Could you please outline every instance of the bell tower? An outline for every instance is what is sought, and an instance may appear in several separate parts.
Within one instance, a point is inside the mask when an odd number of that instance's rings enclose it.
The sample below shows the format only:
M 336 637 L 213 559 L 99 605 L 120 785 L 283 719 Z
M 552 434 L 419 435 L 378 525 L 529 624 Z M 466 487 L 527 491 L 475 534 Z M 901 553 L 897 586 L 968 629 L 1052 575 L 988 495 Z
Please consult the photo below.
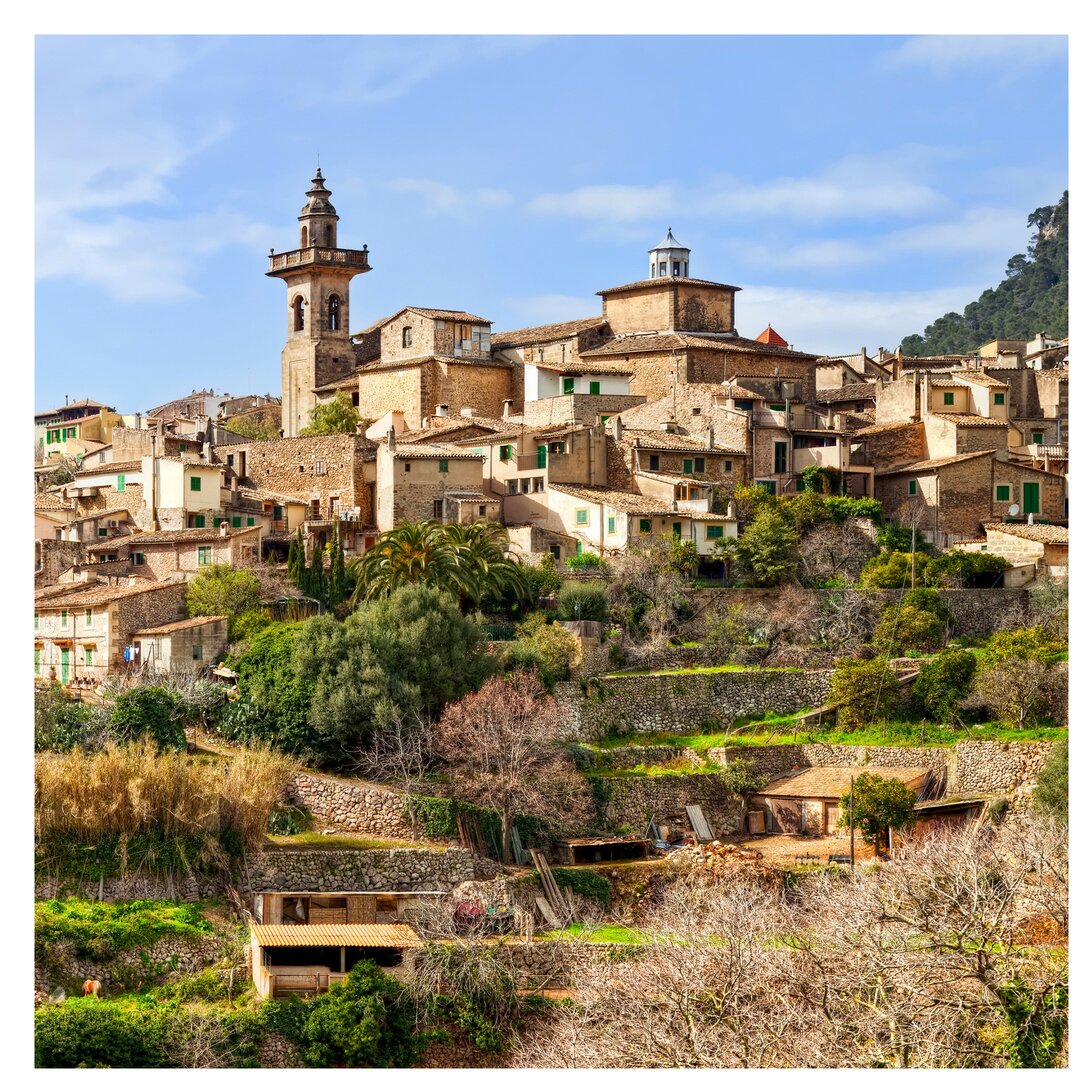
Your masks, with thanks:
M 299 217 L 299 247 L 279 254 L 271 250 L 268 276 L 284 279 L 286 286 L 286 339 L 282 354 L 282 425 L 285 437 L 293 437 L 308 423 L 309 413 L 315 404 L 314 389 L 349 374 L 356 366 L 349 330 L 349 288 L 352 277 L 370 270 L 367 245 L 361 250 L 337 248 L 338 216 L 328 197 L 333 193 L 327 189 L 319 167 Z

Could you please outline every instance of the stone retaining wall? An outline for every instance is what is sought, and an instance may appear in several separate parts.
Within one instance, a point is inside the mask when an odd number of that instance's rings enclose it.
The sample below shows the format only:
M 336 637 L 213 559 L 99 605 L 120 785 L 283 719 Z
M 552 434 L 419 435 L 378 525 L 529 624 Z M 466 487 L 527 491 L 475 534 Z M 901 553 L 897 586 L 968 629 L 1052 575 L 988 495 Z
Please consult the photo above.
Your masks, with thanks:
M 992 791 L 1009 791 L 1017 793 L 1022 798 L 1028 795 L 1055 742 L 1048 740 L 1037 742 L 990 743 L 976 741 L 958 742 L 955 749 L 955 783 L 950 789 L 950 794 L 973 793 Z
M 303 891 L 360 891 L 374 889 L 393 891 L 444 891 L 461 881 L 493 878 L 499 869 L 498 865 L 465 849 L 389 848 L 363 850 L 294 851 L 282 850 L 262 852 L 248 861 L 248 887 L 251 892 L 288 890 Z
M 35 878 L 35 899 L 49 899 L 75 896 L 93 900 L 115 901 L 141 899 L 189 902 L 221 896 L 223 892 L 223 879 L 215 876 L 156 876 L 137 874 L 126 878 L 84 879 L 59 879 L 43 874 Z
M 742 831 L 743 817 L 742 799 L 724 790 L 719 777 L 705 773 L 656 777 L 594 777 L 600 821 L 610 827 L 627 825 L 639 833 L 643 832 L 650 818 L 654 816 L 659 823 L 670 817 L 685 821 L 685 807 L 689 804 L 700 804 L 710 825 L 717 834 Z
M 411 839 L 412 835 L 405 808 L 404 798 L 400 792 L 376 785 L 317 774 L 297 773 L 291 779 L 284 794 L 286 800 L 304 808 L 314 817 L 325 822 L 342 826 L 352 831 L 386 838 Z
M 768 669 L 707 674 L 647 675 L 600 678 L 585 697 L 576 686 L 560 687 L 560 697 L 567 710 L 564 737 L 596 742 L 609 733 L 671 732 L 685 733 L 703 730 L 732 718 L 762 715 L 768 710 L 781 714 L 821 707 L 829 694 L 832 671 L 785 671 Z

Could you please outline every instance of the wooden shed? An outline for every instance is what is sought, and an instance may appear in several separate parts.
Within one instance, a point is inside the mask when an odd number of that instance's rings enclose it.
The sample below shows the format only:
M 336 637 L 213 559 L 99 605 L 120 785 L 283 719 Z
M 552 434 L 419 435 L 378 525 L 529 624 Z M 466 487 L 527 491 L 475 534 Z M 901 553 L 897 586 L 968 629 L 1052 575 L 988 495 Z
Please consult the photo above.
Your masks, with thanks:
M 871 773 L 886 779 L 898 779 L 917 794 L 921 792 L 929 776 L 925 768 L 861 767 L 811 767 L 773 781 L 759 792 L 751 796 L 750 811 L 763 811 L 765 815 L 765 831 L 769 833 L 827 835 L 836 834 L 841 811 L 839 799 L 848 794 L 853 779 L 864 773 Z

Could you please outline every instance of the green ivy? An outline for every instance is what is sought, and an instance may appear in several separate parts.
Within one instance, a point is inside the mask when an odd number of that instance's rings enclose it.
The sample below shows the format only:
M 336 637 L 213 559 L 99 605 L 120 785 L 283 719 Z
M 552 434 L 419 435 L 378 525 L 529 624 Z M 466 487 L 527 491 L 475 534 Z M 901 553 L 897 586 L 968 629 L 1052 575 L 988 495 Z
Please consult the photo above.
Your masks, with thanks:
M 610 908 L 611 894 L 611 884 L 609 879 L 593 870 L 558 867 L 551 867 L 552 874 L 557 885 L 561 887 L 569 886 L 574 893 L 597 901 L 606 909 Z M 532 878 L 539 882 L 539 874 L 533 870 Z
M 409 802 L 425 836 L 432 839 L 452 838 L 458 836 L 457 817 L 461 814 L 468 814 L 476 819 L 483 833 L 492 835 L 497 839 L 501 838 L 501 818 L 498 812 L 466 802 L 445 797 L 411 796 Z M 542 842 L 552 836 L 552 830 L 550 823 L 539 817 L 527 814 L 515 814 L 514 821 L 523 847 Z

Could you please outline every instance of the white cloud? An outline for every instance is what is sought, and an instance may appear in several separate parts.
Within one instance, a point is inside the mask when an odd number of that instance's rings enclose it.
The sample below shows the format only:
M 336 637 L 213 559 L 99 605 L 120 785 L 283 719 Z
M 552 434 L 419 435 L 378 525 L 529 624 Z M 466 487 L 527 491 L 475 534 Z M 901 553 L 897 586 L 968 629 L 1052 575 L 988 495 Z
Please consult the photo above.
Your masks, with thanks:
M 1065 60 L 1067 55 L 1067 36 L 1004 35 L 936 35 L 909 38 L 895 49 L 882 55 L 883 62 L 890 68 L 919 67 L 928 69 L 939 76 L 959 70 L 977 77 L 1020 74 L 1034 65 Z
M 424 199 L 426 211 L 464 217 L 474 210 L 490 210 L 506 206 L 513 201 L 509 193 L 500 189 L 483 187 L 470 190 L 460 189 L 438 181 L 404 178 L 393 182 L 391 186 L 395 191 L 418 194 Z
M 563 194 L 542 194 L 529 201 L 527 209 L 537 214 L 575 217 L 612 222 L 625 222 L 652 219 L 670 214 L 676 205 L 675 189 L 667 183 L 651 186 L 613 185 L 585 186 Z
M 810 290 L 747 285 L 739 296 L 737 304 L 737 323 L 740 333 L 753 337 L 769 323 L 796 349 L 835 355 L 856 352 L 863 344 L 872 352 L 879 346 L 894 349 L 905 335 L 921 332 L 927 325 L 946 312 L 959 311 L 982 291 L 983 285 L 969 284 L 922 291 L 908 291 Z
M 527 326 L 542 325 L 590 317 L 601 313 L 599 298 L 595 297 L 588 298 L 561 294 L 541 294 L 532 296 L 509 298 L 502 302 L 511 317 L 494 329 L 504 331 Z
M 275 230 L 222 209 L 213 213 L 180 219 L 140 219 L 120 214 L 101 221 L 88 221 L 77 216 L 59 212 L 50 219 L 47 237 L 39 241 L 35 270 L 39 279 L 66 278 L 101 289 L 112 298 L 125 302 L 157 302 L 182 300 L 199 294 L 193 283 L 201 259 L 231 245 L 267 249 Z

